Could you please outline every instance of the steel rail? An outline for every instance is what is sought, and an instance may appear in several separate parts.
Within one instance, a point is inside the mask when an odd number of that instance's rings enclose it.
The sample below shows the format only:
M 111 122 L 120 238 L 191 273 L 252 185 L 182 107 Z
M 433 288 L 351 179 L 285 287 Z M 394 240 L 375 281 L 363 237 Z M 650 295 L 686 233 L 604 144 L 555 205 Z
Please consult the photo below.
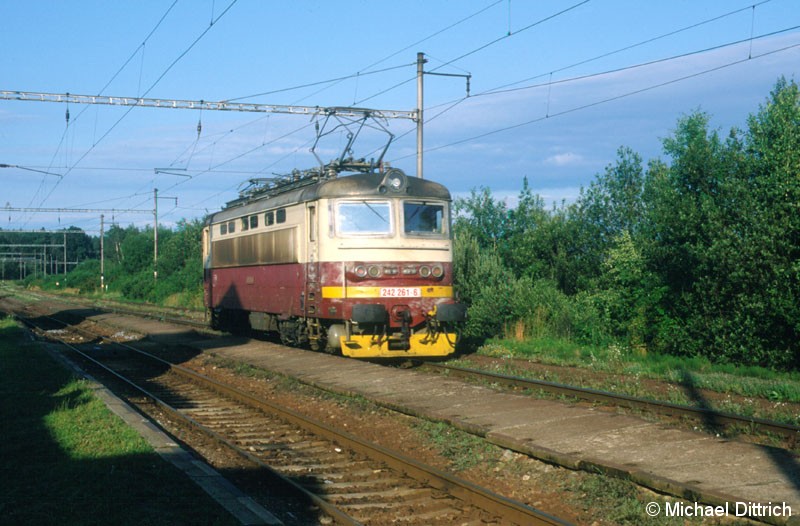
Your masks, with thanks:
M 277 415 L 290 422 L 314 433 L 381 462 L 421 482 L 453 495 L 462 500 L 520 525 L 564 525 L 568 523 L 536 509 L 497 494 L 486 489 L 378 445 L 367 442 L 353 435 L 335 429 L 323 423 L 312 420 L 290 409 L 278 406 L 268 401 L 257 398 L 247 393 L 179 366 L 174 366 L 176 371 L 198 381 L 202 378 L 203 385 L 209 385 L 222 394 Z
M 725 427 L 739 426 L 754 427 L 762 432 L 771 433 L 791 440 L 800 438 L 800 426 L 780 422 L 763 418 L 743 415 L 696 406 L 691 406 L 622 394 L 542 380 L 532 379 L 431 362 L 413 361 L 423 369 L 427 368 L 438 372 L 445 371 L 452 377 L 471 379 L 479 379 L 513 388 L 522 389 L 540 390 L 556 396 L 567 396 L 594 403 L 609 404 L 666 416 L 687 418 L 710 426 Z M 97 306 L 97 308 L 123 314 L 159 319 L 173 323 L 197 327 L 208 327 L 203 322 L 153 315 L 120 308 Z
M 687 418 L 705 424 L 722 428 L 736 426 L 754 427 L 762 432 L 771 433 L 791 440 L 800 438 L 800 426 L 775 421 L 763 418 L 748 416 L 696 406 L 691 406 L 622 394 L 542 380 L 532 379 L 431 362 L 414 361 L 423 368 L 440 371 L 447 371 L 450 376 L 468 379 L 479 379 L 513 388 L 522 389 L 540 390 L 556 396 L 567 396 L 590 402 L 607 404 L 645 411 L 658 415 Z M 120 308 L 96 306 L 101 309 L 119 313 L 152 318 L 195 327 L 208 327 L 202 322 L 148 314 Z
M 153 360 L 182 377 L 203 387 L 209 388 L 227 397 L 275 415 L 295 425 L 391 467 L 422 483 L 450 494 L 459 499 L 518 525 L 570 525 L 568 522 L 517 501 L 510 499 L 458 477 L 419 462 L 400 453 L 363 440 L 351 434 L 337 430 L 321 422 L 316 421 L 292 410 L 254 396 L 248 393 L 166 360 L 128 344 L 108 340 L 112 343 Z M 249 459 L 264 467 L 304 493 L 329 514 L 344 521 L 352 519 L 325 500 L 299 486 L 256 458 L 167 404 L 160 399 L 74 347 L 68 346 L 76 352 L 142 392 L 168 411 Z M 74 330 L 107 340 L 104 336 L 73 327 Z
M 713 426 L 725 427 L 730 426 L 753 426 L 764 432 L 776 434 L 790 439 L 797 438 L 800 431 L 800 426 L 793 425 L 757 417 L 747 416 L 696 406 L 690 406 L 599 390 L 540 380 L 513 376 L 467 368 L 429 362 L 419 362 L 423 369 L 427 368 L 441 372 L 446 372 L 449 376 L 468 379 L 478 379 L 519 389 L 541 390 L 554 395 L 572 397 L 595 403 L 604 403 L 646 411 L 661 415 L 689 418 Z
M 72 344 L 59 340 L 61 344 L 91 363 L 151 400 L 172 417 L 201 432 L 216 442 L 226 446 L 239 455 L 269 472 L 273 476 L 310 500 L 327 514 L 335 519 L 338 524 L 355 526 L 363 525 L 327 501 L 316 495 L 274 469 L 256 457 L 238 447 L 217 433 L 201 424 L 194 419 L 162 400 L 158 396 L 82 351 Z M 115 342 L 104 337 L 85 330 L 72 327 L 75 331 L 93 335 L 119 346 L 138 353 L 168 367 L 170 371 L 177 373 L 185 378 L 192 377 L 191 371 L 171 363 L 151 354 L 120 342 Z M 15 314 L 14 318 L 30 327 L 39 328 L 31 320 Z M 196 373 L 192 380 L 202 385 L 208 379 Z M 44 316 L 48 318 L 68 326 L 65 322 L 49 316 Z

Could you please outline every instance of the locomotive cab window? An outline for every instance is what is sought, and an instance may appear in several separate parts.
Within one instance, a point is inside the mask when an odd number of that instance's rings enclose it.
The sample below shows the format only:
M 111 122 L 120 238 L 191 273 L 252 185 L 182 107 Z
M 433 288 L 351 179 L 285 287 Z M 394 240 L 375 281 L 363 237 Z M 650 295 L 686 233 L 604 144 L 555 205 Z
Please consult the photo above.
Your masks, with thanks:
M 445 227 L 446 221 L 444 204 L 436 203 L 405 201 L 403 207 L 404 233 L 410 235 L 441 235 L 445 233 Z
M 337 233 L 341 235 L 389 235 L 393 233 L 391 208 L 390 201 L 373 201 L 363 200 L 361 201 L 340 201 L 336 206 L 335 220 Z

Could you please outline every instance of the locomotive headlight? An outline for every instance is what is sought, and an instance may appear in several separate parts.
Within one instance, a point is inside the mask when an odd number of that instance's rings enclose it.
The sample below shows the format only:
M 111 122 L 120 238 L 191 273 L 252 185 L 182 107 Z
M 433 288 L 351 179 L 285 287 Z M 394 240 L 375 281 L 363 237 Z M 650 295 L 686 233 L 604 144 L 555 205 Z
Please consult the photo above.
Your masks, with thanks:
M 432 267 L 431 272 L 432 276 L 436 278 L 440 278 L 442 277 L 444 273 L 444 269 L 442 265 L 438 264 L 437 264 Z
M 369 276 L 373 278 L 380 276 L 381 272 L 381 271 L 380 267 L 376 265 L 373 265 L 369 267 L 368 272 Z
M 397 176 L 392 176 L 387 179 L 388 185 L 390 189 L 396 192 L 401 190 L 403 184 L 403 180 Z
M 354 268 L 354 272 L 357 277 L 362 278 L 367 276 L 367 268 L 363 265 L 359 265 Z
M 386 189 L 393 192 L 398 193 L 404 191 L 407 185 L 407 177 L 401 170 L 394 168 L 387 171 L 379 187 L 380 193 L 385 193 Z
M 430 276 L 431 272 L 431 271 L 430 267 L 426 266 L 421 266 L 419 269 L 419 275 L 422 277 L 426 277 Z

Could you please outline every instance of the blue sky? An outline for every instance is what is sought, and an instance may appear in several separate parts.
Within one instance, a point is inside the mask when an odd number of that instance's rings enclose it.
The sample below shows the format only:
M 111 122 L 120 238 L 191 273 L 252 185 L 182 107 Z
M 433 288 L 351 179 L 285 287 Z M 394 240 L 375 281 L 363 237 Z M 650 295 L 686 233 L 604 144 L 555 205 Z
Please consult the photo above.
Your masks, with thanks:
M 40 1 L 2 0 L 0 10 L 4 28 L 0 36 L 0 90 L 218 101 L 236 99 L 247 102 L 410 110 L 416 106 L 415 53 L 426 53 L 426 71 L 471 76 L 469 99 L 462 77 L 425 75 L 425 177 L 446 184 L 457 197 L 483 185 L 512 203 L 526 176 L 533 190 L 550 202 L 572 199 L 614 160 L 621 145 L 632 148 L 646 160 L 662 156 L 661 141 L 670 134 L 680 116 L 699 109 L 711 114 L 712 125 L 722 131 L 745 126 L 747 116 L 759 109 L 780 75 L 795 80 L 800 48 L 800 10 L 795 0 L 644 1 L 624 0 L 343 1 L 191 0 Z M 314 122 L 309 116 L 76 105 L 0 100 L 0 164 L 22 167 L 0 169 L 0 207 L 152 210 L 154 187 L 167 199 L 159 200 L 159 219 L 166 224 L 203 216 L 233 198 L 243 180 L 313 167 Z M 2 212 L 0 229 L 55 228 L 74 225 L 97 233 L 100 214 Z M 394 119 L 384 123 L 396 137 L 385 158 L 394 165 L 415 174 L 415 137 L 411 121 Z M 340 130 L 328 135 L 317 147 L 324 161 L 337 157 L 346 137 Z M 355 155 L 370 157 L 384 136 L 365 132 L 353 146 Z M 106 223 L 152 224 L 147 213 L 106 213 Z

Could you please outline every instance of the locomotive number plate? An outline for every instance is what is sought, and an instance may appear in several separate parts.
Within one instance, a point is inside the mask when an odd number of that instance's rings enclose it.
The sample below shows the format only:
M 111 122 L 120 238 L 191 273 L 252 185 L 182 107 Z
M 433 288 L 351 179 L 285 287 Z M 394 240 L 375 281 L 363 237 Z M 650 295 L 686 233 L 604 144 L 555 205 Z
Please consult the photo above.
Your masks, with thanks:
M 380 287 L 380 297 L 402 298 L 407 297 L 421 297 L 421 289 L 416 287 Z

